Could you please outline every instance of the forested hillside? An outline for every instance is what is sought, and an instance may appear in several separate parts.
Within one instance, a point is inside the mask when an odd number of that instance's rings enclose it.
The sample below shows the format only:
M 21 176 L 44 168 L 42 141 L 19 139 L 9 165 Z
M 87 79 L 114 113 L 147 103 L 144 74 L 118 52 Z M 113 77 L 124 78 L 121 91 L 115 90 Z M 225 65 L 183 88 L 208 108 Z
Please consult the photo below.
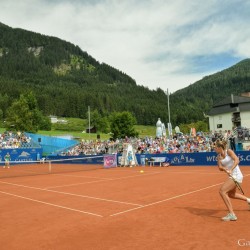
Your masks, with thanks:
M 54 114 L 58 116 L 86 118 L 87 111 L 89 106 L 104 116 L 114 111 L 129 111 L 135 115 L 138 124 L 147 125 L 154 125 L 159 116 L 163 122 L 168 122 L 167 97 L 162 89 L 152 90 L 138 85 L 130 76 L 104 63 L 100 63 L 77 46 L 63 40 L 20 29 L 14 29 L 0 23 L 0 114 L 5 118 L 7 108 L 12 104 L 13 100 L 18 99 L 20 94 L 32 90 L 37 99 L 40 110 L 46 115 Z M 250 90 L 250 60 L 248 59 L 226 70 L 205 78 L 189 86 L 170 95 L 171 121 L 174 126 L 183 123 L 188 123 L 204 119 L 203 112 L 207 112 L 215 102 L 232 93 L 237 94 Z
M 207 76 L 193 84 L 185 88 L 175 92 L 171 97 L 171 111 L 173 119 L 177 124 L 182 123 L 188 123 L 191 121 L 196 121 L 202 119 L 203 114 L 210 110 L 212 106 L 231 94 L 238 95 L 245 92 L 250 92 L 250 59 L 246 59 L 235 65 L 227 69 L 212 75 Z
M 137 86 L 134 80 L 124 73 L 104 63 L 101 64 L 77 46 L 54 37 L 46 36 L 20 29 L 13 29 L 1 23 L 0 28 L 0 108 L 5 116 L 7 107 L 22 93 L 28 90 L 32 90 L 36 96 L 40 109 L 47 115 L 51 114 L 60 116 L 85 118 L 89 105 L 92 109 L 96 109 L 103 115 L 113 111 L 130 111 L 136 116 L 138 124 L 154 124 L 159 116 L 164 120 L 167 116 L 166 112 L 167 100 L 164 92 L 160 90 L 152 91 L 142 86 Z

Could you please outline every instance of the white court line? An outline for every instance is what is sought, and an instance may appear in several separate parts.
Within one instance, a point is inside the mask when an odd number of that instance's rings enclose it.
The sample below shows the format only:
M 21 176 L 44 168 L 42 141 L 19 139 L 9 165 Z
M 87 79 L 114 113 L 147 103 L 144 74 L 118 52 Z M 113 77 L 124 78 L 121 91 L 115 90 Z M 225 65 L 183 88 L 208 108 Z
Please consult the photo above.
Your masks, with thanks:
M 163 202 L 179 198 L 185 196 L 202 191 L 222 184 L 225 182 L 221 182 L 221 183 L 216 184 L 206 187 L 196 190 L 182 194 L 175 196 L 162 200 L 145 205 L 144 205 L 140 207 L 129 209 L 124 211 L 109 215 L 110 216 L 115 216 L 129 212 L 143 208 L 155 205 L 156 204 L 163 203 Z M 250 175 L 250 174 L 248 174 L 246 175 L 243 176 L 246 177 Z
M 197 190 L 182 194 L 175 196 L 162 200 L 152 203 L 131 209 L 130 209 L 120 212 L 113 214 L 109 215 L 111 216 L 115 216 L 129 212 L 143 208 L 155 205 L 156 204 L 163 203 L 163 202 L 175 199 L 188 195 L 207 189 L 220 185 L 225 182 L 221 182 L 223 183 L 220 183 L 210 186 Z
M 38 176 L 41 175 L 47 175 L 49 174 L 49 170 L 46 172 L 39 171 L 41 172 L 35 171 L 37 172 L 30 170 L 21 170 L 21 168 L 17 170 L 17 168 L 15 168 L 15 174 L 16 172 L 15 176 L 16 175 L 19 173 L 23 173 L 34 174 Z M 10 170 L 14 168 L 12 167 L 11 167 L 6 171 L 12 171 Z M 19 176 L 22 177 L 27 177 L 27 175 L 23 176 Z M 10 178 L 12 177 L 14 176 L 10 176 Z M 1 172 L 3 172 L 2 170 Z
M 162 173 L 160 172 L 156 172 L 152 173 L 148 173 L 148 174 L 143 173 L 143 175 L 141 174 L 134 175 L 128 176 L 117 178 L 110 179 L 104 180 L 100 180 L 88 182 L 81 183 L 77 183 L 66 185 L 57 186 L 47 187 L 47 189 L 57 188 L 66 187 L 81 185 L 94 183 L 108 181 L 112 181 L 124 179 L 132 178 L 140 176 L 145 176 L 157 174 Z
M 85 182 L 70 184 L 66 185 L 62 185 L 56 186 L 46 187 L 46 189 L 59 188 L 65 187 L 76 186 L 86 184 L 96 183 L 101 182 L 108 181 L 106 180 L 97 180 L 95 181 Z
M 80 210 L 67 207 L 58 205 L 51 203 L 44 202 L 39 200 L 33 199 L 26 197 L 21 196 L 10 193 L 5 192 L 1 191 L 0 192 L 1 193 L 12 196 L 20 198 L 31 201 L 44 204 L 47 205 L 57 207 L 59 208 L 68 210 L 81 213 L 95 216 L 100 217 L 104 217 L 101 215 L 97 214 L 84 211 Z
M 86 178 L 93 179 L 108 180 L 112 180 L 109 178 L 99 177 L 85 176 L 70 175 L 68 174 L 54 174 L 52 175 L 66 176 L 80 178 Z
M 84 198 L 92 199 L 96 200 L 100 200 L 103 201 L 116 203 L 130 205 L 137 206 L 141 206 L 143 205 L 132 203 L 119 201 L 107 199 L 95 197 L 88 196 L 75 194 L 71 193 L 58 191 L 54 190 L 50 190 L 48 189 L 35 187 L 22 185 L 21 184 L 17 184 L 13 183 L 0 181 L 0 183 L 3 183 L 9 185 L 21 187 L 32 189 L 34 189 L 44 191 L 55 193 L 63 194 L 73 196 Z
M 205 175 L 203 174 L 208 175 L 222 175 L 222 173 L 221 172 L 215 173 L 217 172 L 213 173 L 205 172 L 200 172 L 191 171 L 187 172 L 169 172 L 169 174 L 195 174 L 193 173 L 198 174 L 202 174 Z

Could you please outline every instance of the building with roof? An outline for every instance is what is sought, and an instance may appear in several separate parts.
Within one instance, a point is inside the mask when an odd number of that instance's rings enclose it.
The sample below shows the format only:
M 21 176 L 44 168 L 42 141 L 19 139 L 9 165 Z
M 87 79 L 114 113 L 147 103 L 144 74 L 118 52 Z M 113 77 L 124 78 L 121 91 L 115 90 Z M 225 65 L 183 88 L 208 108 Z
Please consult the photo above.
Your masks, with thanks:
M 220 102 L 214 105 L 207 115 L 208 115 L 209 119 L 209 127 L 211 131 L 220 131 L 231 130 L 238 127 L 250 128 L 250 92 L 244 93 L 239 96 L 232 95 L 224 99 Z

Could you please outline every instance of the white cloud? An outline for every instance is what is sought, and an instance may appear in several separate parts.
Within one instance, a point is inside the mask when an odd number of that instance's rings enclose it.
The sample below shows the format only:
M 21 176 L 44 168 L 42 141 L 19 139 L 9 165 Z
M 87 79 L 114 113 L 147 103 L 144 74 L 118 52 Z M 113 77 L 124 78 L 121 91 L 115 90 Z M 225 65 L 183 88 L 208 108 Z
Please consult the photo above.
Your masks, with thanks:
M 159 87 L 164 90 L 168 89 L 172 92 L 185 87 L 211 73 L 219 71 L 245 58 L 250 57 L 250 30 L 248 26 L 250 19 L 250 2 L 242 0 L 211 0 L 206 2 L 197 0 L 174 0 L 145 0 L 141 1 L 131 0 L 124 1 L 114 0 L 76 1 L 64 0 L 60 1 L 36 0 L 11 1 L 1 0 L 0 7 L 0 21 L 12 27 L 18 27 L 48 35 L 55 36 L 75 44 L 99 61 L 104 62 L 126 73 L 136 80 L 137 84 L 148 86 L 151 90 Z

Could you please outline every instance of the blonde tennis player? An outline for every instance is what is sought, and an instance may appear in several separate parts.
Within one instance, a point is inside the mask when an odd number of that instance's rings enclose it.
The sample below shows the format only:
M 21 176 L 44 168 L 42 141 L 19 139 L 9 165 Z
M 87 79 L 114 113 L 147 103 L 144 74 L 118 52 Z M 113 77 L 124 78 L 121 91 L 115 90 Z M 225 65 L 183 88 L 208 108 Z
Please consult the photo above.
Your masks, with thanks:
M 215 143 L 215 150 L 218 155 L 217 158 L 218 167 L 220 171 L 225 171 L 229 176 L 229 177 L 222 185 L 219 192 L 229 212 L 226 216 L 221 219 L 224 221 L 234 221 L 238 220 L 233 210 L 232 204 L 230 198 L 237 199 L 245 201 L 250 205 L 250 198 L 248 198 L 244 195 L 236 192 L 236 184 L 233 178 L 239 183 L 242 183 L 243 177 L 242 173 L 239 166 L 239 159 L 236 155 L 233 150 L 229 149 L 227 149 L 227 142 L 224 140 L 217 140 Z

